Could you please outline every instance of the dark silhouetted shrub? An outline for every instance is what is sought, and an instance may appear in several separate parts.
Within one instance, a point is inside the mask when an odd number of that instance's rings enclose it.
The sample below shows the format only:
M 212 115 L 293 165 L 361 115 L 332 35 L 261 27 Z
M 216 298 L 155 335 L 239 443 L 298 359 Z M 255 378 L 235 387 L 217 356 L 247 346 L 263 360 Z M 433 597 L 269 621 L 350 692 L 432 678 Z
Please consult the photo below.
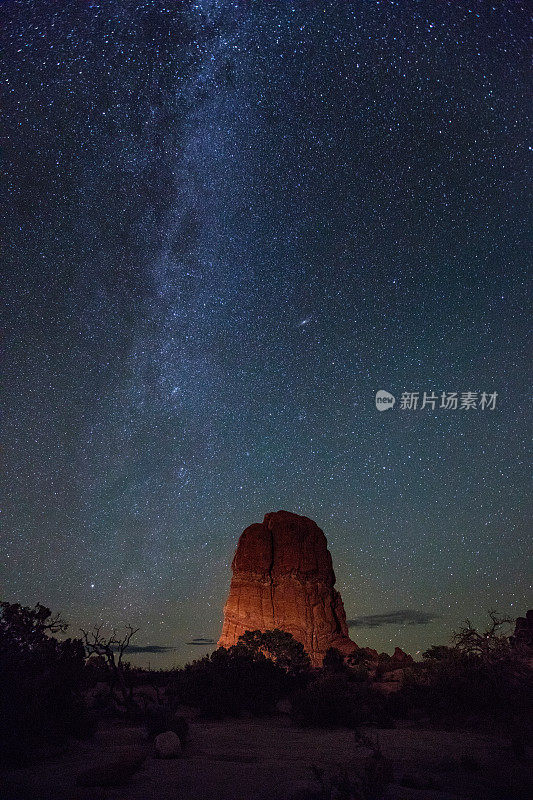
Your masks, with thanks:
M 322 666 L 325 671 L 336 673 L 345 673 L 347 670 L 344 657 L 338 649 L 331 647 L 326 652 L 324 657 Z
M 372 750 L 371 754 L 365 758 L 357 770 L 351 765 L 340 765 L 326 770 L 313 765 L 312 770 L 315 780 L 319 787 L 316 791 L 310 790 L 306 795 L 306 800 L 382 800 L 385 796 L 387 788 L 394 776 L 391 762 L 385 758 L 378 744 L 368 740 L 365 746 L 370 746 Z
M 363 683 L 368 682 L 369 678 L 369 672 L 368 668 L 362 663 L 348 669 L 348 681 L 355 683 Z
M 310 666 L 310 659 L 301 642 L 297 641 L 290 633 L 278 629 L 263 631 L 258 630 L 247 631 L 238 639 L 238 646 L 245 648 L 255 656 L 262 654 L 272 660 L 276 665 L 291 673 L 298 673 L 308 670 Z
M 205 717 L 220 719 L 226 716 L 237 716 L 245 711 L 258 716 L 274 713 L 276 702 L 296 688 L 302 685 L 304 679 L 300 672 L 293 673 L 255 649 L 240 643 L 228 649 L 220 648 L 204 658 L 186 666 L 175 678 L 176 693 L 183 703 L 196 706 Z
M 532 736 L 533 698 L 531 687 L 531 672 L 526 663 L 511 648 L 507 637 L 498 632 L 502 622 L 492 613 L 488 630 L 480 633 L 467 622 L 455 636 L 453 647 L 433 646 L 424 653 L 424 662 L 412 665 L 405 673 L 404 688 L 388 699 L 388 710 L 394 717 L 427 718 L 433 723 L 450 725 L 497 722 L 500 730 L 506 733 L 513 743 L 519 731 L 525 741 Z
M 67 735 L 80 740 L 85 740 L 93 737 L 98 727 L 98 720 L 95 713 L 87 709 L 84 703 L 80 702 L 78 703 L 73 703 L 69 710 L 65 712 L 61 720 L 61 730 Z
M 81 698 L 84 678 L 84 649 L 81 641 L 75 639 L 57 640 L 52 634 L 65 631 L 67 626 L 58 616 L 52 617 L 50 610 L 39 604 L 32 608 L 4 602 L 0 604 L 0 715 L 2 722 L 0 730 L 0 758 L 8 765 L 16 765 L 28 759 L 33 744 L 38 737 L 45 733 L 49 741 L 56 734 L 69 734 L 81 737 L 91 734 L 95 722 L 84 715 L 85 711 Z
M 373 688 L 369 682 L 356 683 L 351 680 L 349 674 L 323 672 L 305 687 L 295 693 L 292 699 L 292 715 L 295 722 L 306 727 L 345 727 L 357 729 L 363 724 L 380 728 L 394 728 L 394 719 L 387 707 L 387 697 Z
M 356 729 L 363 723 L 364 719 L 362 706 L 358 699 L 357 694 L 347 680 L 338 676 L 330 676 L 323 674 L 296 693 L 292 699 L 292 715 L 296 723 L 305 727 L 344 727 Z

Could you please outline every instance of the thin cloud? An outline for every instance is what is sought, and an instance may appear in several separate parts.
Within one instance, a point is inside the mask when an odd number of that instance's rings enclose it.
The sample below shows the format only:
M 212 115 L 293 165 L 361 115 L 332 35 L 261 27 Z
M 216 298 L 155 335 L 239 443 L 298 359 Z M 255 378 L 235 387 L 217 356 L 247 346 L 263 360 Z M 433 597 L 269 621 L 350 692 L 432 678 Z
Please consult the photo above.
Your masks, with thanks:
M 149 653 L 154 654 L 170 652 L 176 650 L 176 648 L 172 646 L 147 645 L 143 646 L 139 645 L 135 645 L 129 644 L 125 652 L 128 653 Z M 114 646 L 113 650 L 117 650 L 118 648 Z
M 186 643 L 189 645 L 208 645 L 215 644 L 216 640 L 209 638 L 197 637 L 199 638 L 194 638 Z
M 425 625 L 439 618 L 438 614 L 430 612 L 426 612 L 406 609 L 387 613 L 362 616 L 346 621 L 349 627 L 362 628 L 368 627 L 370 628 L 379 627 L 387 625 Z

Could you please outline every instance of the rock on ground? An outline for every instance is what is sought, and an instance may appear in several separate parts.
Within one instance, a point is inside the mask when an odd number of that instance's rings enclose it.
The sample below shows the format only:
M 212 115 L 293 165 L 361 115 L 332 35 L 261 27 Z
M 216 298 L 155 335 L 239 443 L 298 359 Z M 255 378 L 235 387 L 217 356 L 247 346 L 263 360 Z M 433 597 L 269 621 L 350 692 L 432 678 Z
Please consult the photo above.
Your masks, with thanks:
M 180 755 L 181 751 L 181 743 L 177 734 L 172 731 L 167 731 L 156 736 L 155 741 L 155 748 L 157 755 L 161 758 L 174 758 Z

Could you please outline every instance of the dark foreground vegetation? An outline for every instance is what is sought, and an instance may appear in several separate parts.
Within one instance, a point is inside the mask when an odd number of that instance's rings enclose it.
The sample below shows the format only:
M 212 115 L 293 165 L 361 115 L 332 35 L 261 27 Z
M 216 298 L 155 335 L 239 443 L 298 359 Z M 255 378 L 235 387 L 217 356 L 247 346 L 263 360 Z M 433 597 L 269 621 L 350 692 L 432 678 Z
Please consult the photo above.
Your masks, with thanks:
M 66 742 L 93 736 L 99 724 L 118 719 L 145 728 L 148 743 L 161 734 L 174 733 L 186 752 L 191 714 L 206 721 L 285 714 L 292 725 L 308 728 L 349 728 L 358 740 L 369 745 L 371 754 L 356 782 L 341 771 L 333 777 L 316 770 L 317 797 L 376 798 L 387 782 L 388 768 L 372 735 L 378 729 L 411 726 L 449 730 L 466 729 L 497 731 L 508 742 L 509 758 L 524 760 L 532 738 L 531 646 L 527 639 L 510 636 L 502 621 L 492 615 L 487 630 L 480 632 L 466 623 L 449 646 L 433 646 L 419 663 L 399 664 L 386 654 L 378 656 L 362 649 L 346 660 L 337 650 L 328 651 L 322 669 L 312 669 L 301 644 L 283 631 L 249 631 L 230 650 L 221 649 L 176 671 L 148 671 L 132 668 L 125 659 L 129 643 L 137 631 L 128 627 L 123 636 L 104 636 L 98 627 L 73 639 L 65 638 L 67 625 L 41 605 L 29 608 L 3 602 L 0 607 L 0 756 L 3 770 L 17 768 L 36 758 L 43 740 Z

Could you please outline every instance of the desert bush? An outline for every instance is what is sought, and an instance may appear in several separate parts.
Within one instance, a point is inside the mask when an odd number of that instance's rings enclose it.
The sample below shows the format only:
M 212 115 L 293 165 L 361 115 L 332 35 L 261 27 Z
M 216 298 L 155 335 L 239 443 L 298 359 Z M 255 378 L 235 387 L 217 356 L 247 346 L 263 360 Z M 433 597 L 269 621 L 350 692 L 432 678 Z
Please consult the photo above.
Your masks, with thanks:
M 424 716 L 434 723 L 456 725 L 468 720 L 478 724 L 482 720 L 498 722 L 500 729 L 508 731 L 509 736 L 514 742 L 518 729 L 526 736 L 532 725 L 527 721 L 533 717 L 533 701 L 529 669 L 513 652 L 507 637 L 501 633 L 501 625 L 507 622 L 491 614 L 488 628 L 480 633 L 468 621 L 454 636 L 452 646 L 434 646 L 425 652 L 423 663 L 413 665 L 405 673 L 404 688 L 388 700 L 388 707 L 391 714 L 397 717 L 404 716 L 413 718 Z
M 84 679 L 84 649 L 81 641 L 75 639 L 57 640 L 53 634 L 65 631 L 67 626 L 58 616 L 52 617 L 50 610 L 39 604 L 32 608 L 4 602 L 0 605 L 0 714 L 3 723 L 0 731 L 0 758 L 9 765 L 21 764 L 29 757 L 34 741 L 45 732 L 48 739 L 58 734 L 89 735 L 94 728 L 94 721 L 86 715 L 81 696 Z
M 220 648 L 204 658 L 187 665 L 176 677 L 175 691 L 183 703 L 196 706 L 205 717 L 220 718 L 227 716 L 237 716 L 243 712 L 248 712 L 258 716 L 273 713 L 277 701 L 288 694 L 297 685 L 301 685 L 301 676 L 291 673 L 263 654 L 239 643 L 230 649 Z
M 362 706 L 358 701 L 357 694 L 345 678 L 323 674 L 304 688 L 296 692 L 292 699 L 292 715 L 296 723 L 305 727 L 344 727 L 356 729 L 363 723 L 364 719 Z
M 422 654 L 424 659 L 445 660 L 449 658 L 453 653 L 453 648 L 443 645 L 433 645 L 426 651 Z
M 344 656 L 342 654 L 338 649 L 331 647 L 326 652 L 323 661 L 322 667 L 325 671 L 333 673 L 346 673 L 347 669 Z
M 110 686 L 106 684 L 101 683 L 96 686 L 91 698 L 90 705 L 93 709 L 102 711 L 107 710 L 111 707 L 113 699 L 113 692 Z
M 364 745 L 370 746 L 372 751 L 370 755 L 366 757 L 357 771 L 353 766 L 341 765 L 327 770 L 313 765 L 312 769 L 315 780 L 318 786 L 317 790 L 306 794 L 306 800 L 381 800 L 385 795 L 387 788 L 393 777 L 392 765 L 389 760 L 385 758 L 378 743 L 367 740 Z
M 238 646 L 248 649 L 254 656 L 262 654 L 266 656 L 279 667 L 292 674 L 304 672 L 310 668 L 310 659 L 302 644 L 289 633 L 278 629 L 263 631 L 258 630 L 247 631 L 238 639 Z
M 70 708 L 63 715 L 61 722 L 61 729 L 67 735 L 80 740 L 85 740 L 93 737 L 98 727 L 98 719 L 95 713 L 88 710 L 83 702 L 72 703 Z
M 135 708 L 134 689 L 141 679 L 140 670 L 136 670 L 124 658 L 132 640 L 139 631 L 128 624 L 121 635 L 115 629 L 105 634 L 101 625 L 95 625 L 91 631 L 80 629 L 82 634 L 84 650 L 88 660 L 87 675 L 91 675 L 109 684 L 115 702 L 122 712 Z
M 366 649 L 362 648 L 358 648 L 349 654 L 346 659 L 346 662 L 349 666 L 354 667 L 362 664 L 367 665 L 373 660 L 372 657 Z
M 350 675 L 322 671 L 318 677 L 293 695 L 292 700 L 292 717 L 297 724 L 307 727 L 345 727 L 356 729 L 363 725 L 385 728 L 394 727 L 394 719 L 387 708 L 387 698 L 373 688 L 369 682 L 353 682 Z
M 370 671 L 373 665 L 373 659 L 371 654 L 364 649 L 361 648 L 349 654 L 345 660 L 348 670 L 349 681 L 350 680 L 357 683 L 365 682 L 370 680 Z
M 92 654 L 86 658 L 85 667 L 85 673 L 86 681 L 88 686 L 93 686 L 99 683 L 102 684 L 109 684 L 109 670 L 105 658 L 101 655 Z
M 382 680 L 384 674 L 390 671 L 394 667 L 394 663 L 392 657 L 388 654 L 384 652 L 379 654 L 378 661 L 375 672 L 375 680 L 378 681 Z
M 366 683 L 369 679 L 369 671 L 368 667 L 363 664 L 365 663 L 361 663 L 349 669 L 348 674 L 348 681 L 355 683 Z

